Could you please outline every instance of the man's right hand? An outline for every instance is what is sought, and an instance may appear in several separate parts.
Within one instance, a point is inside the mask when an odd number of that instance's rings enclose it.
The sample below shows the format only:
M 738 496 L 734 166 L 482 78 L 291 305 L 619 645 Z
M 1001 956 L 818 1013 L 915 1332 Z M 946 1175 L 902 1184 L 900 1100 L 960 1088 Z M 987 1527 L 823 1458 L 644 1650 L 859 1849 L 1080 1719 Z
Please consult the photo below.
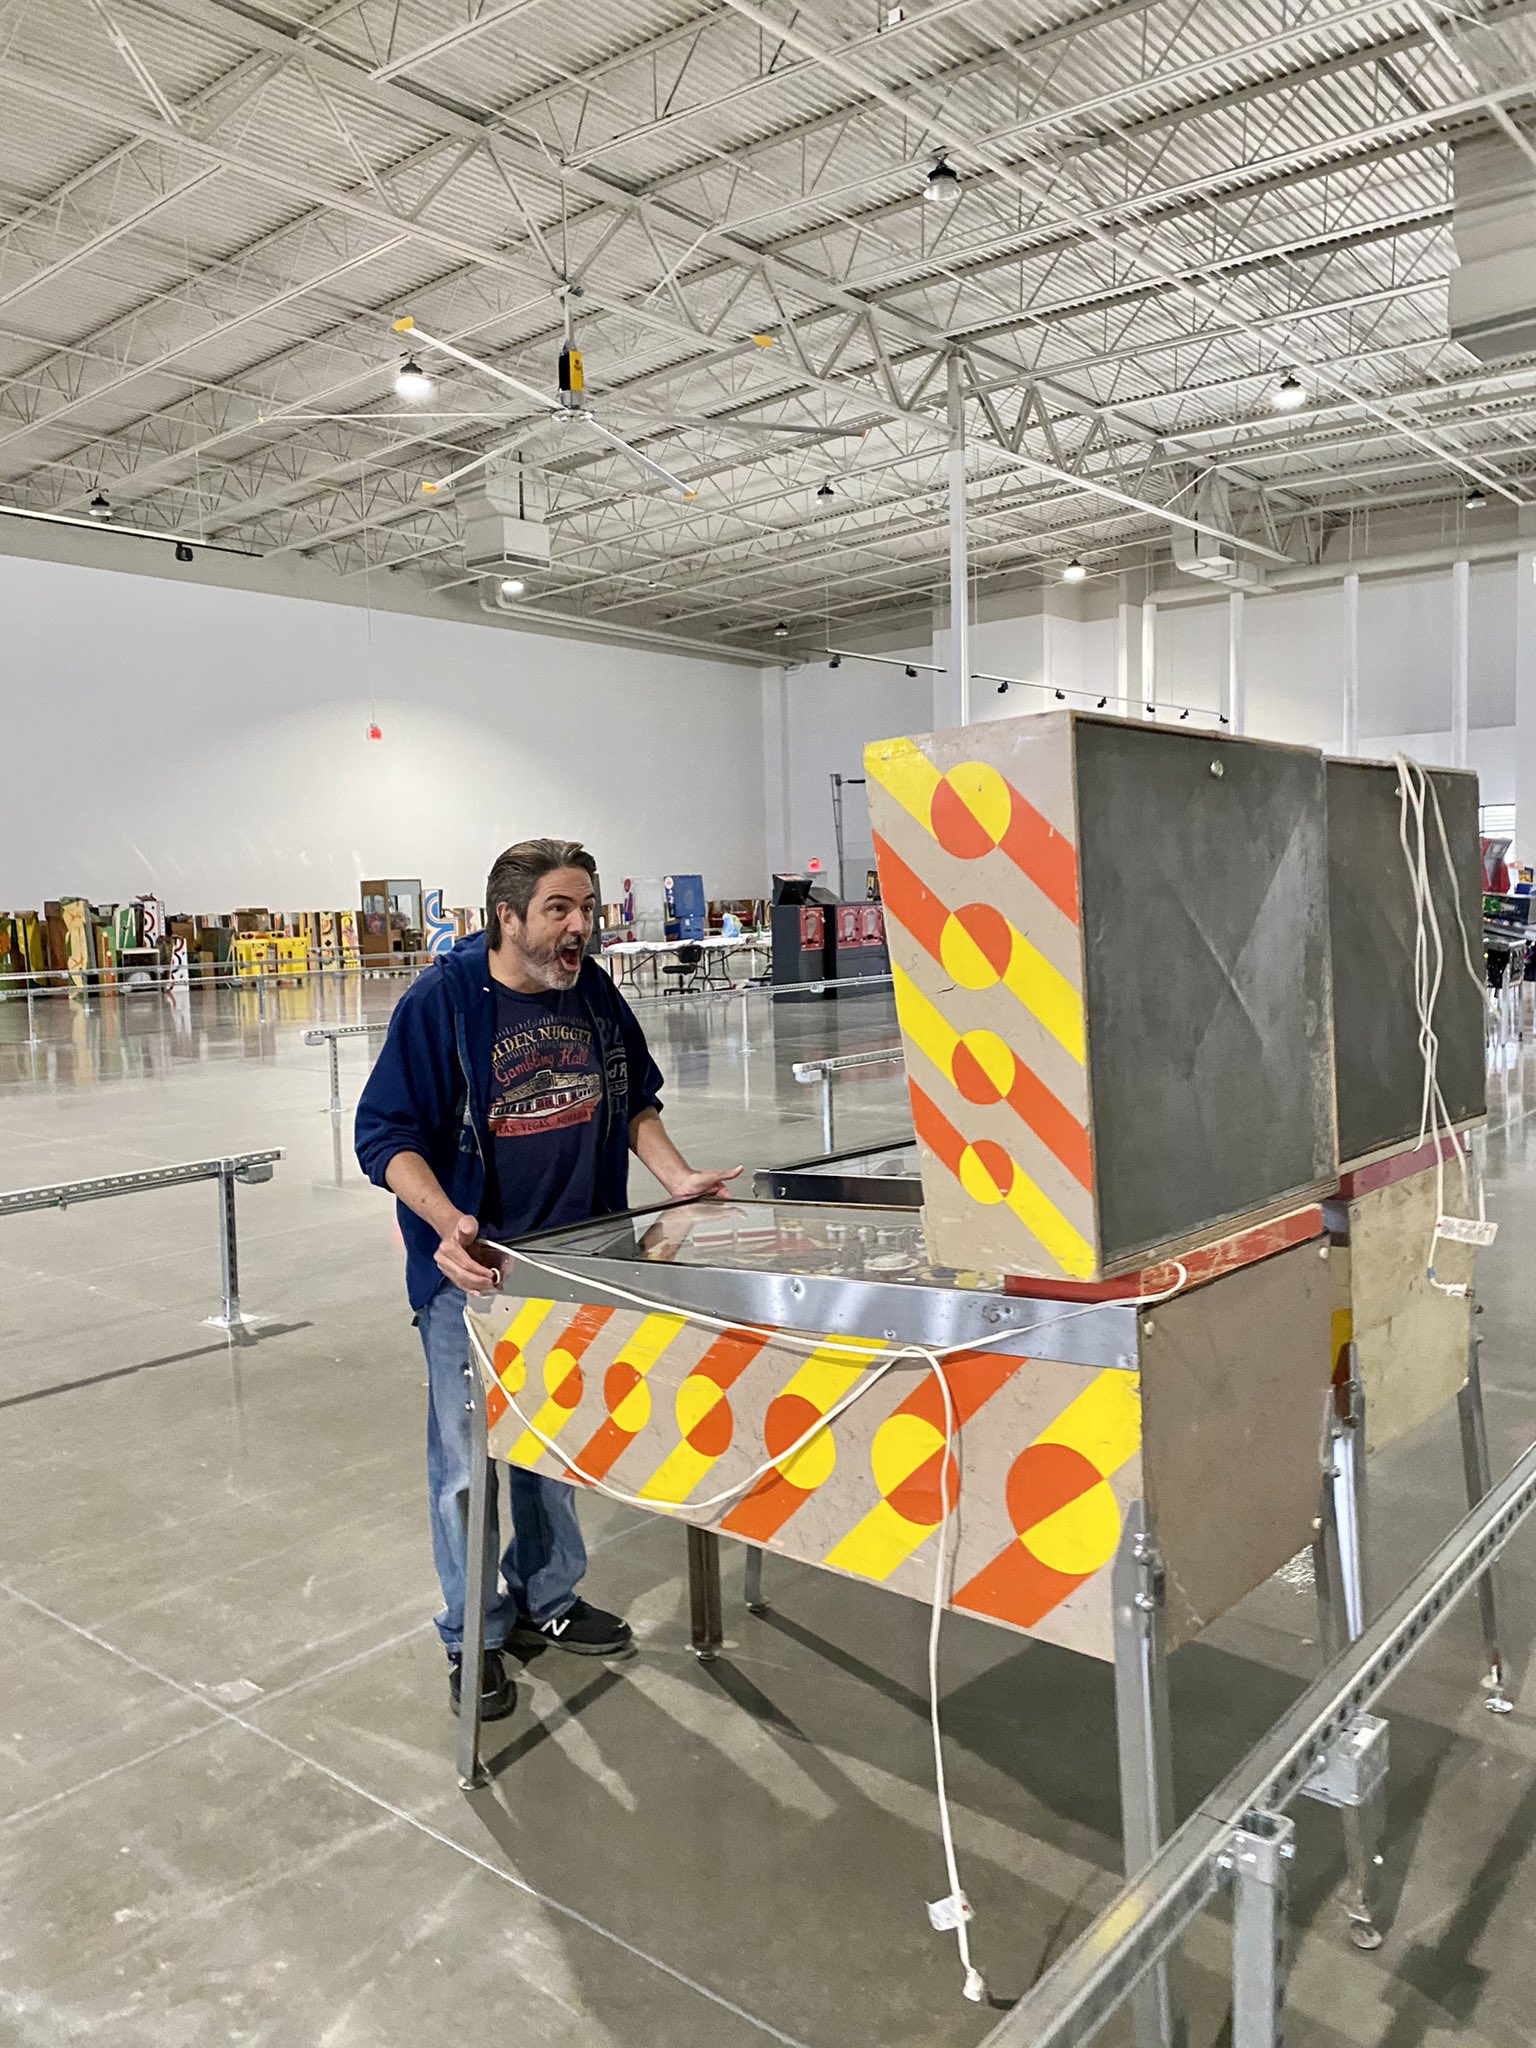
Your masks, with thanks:
M 451 1284 L 470 1294 L 482 1294 L 494 1291 L 499 1286 L 499 1274 L 494 1268 L 480 1263 L 476 1255 L 485 1256 L 484 1248 L 478 1244 L 478 1219 L 461 1214 L 441 1237 L 435 1260 L 440 1270 Z

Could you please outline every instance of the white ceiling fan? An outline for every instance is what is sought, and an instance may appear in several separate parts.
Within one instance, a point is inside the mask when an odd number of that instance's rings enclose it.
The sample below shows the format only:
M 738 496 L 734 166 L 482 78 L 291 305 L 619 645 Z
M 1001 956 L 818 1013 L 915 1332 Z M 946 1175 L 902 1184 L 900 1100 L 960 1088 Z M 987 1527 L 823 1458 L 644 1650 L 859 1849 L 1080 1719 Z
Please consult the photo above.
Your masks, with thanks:
M 697 494 L 694 487 L 602 424 L 584 401 L 584 374 L 581 356 L 572 337 L 569 301 L 567 297 L 565 339 L 559 355 L 558 395 L 553 397 L 496 366 L 420 328 L 410 314 L 394 319 L 393 331 L 463 363 L 542 407 L 550 419 L 581 425 L 612 446 L 643 471 L 665 484 L 673 495 L 689 500 Z M 423 491 L 434 495 L 495 458 L 501 450 L 489 451 L 441 478 L 423 483 Z
M 549 419 L 581 424 L 666 486 L 672 496 L 690 500 L 697 495 L 696 488 L 597 419 L 584 397 L 584 369 L 572 332 L 570 297 L 565 295 L 565 335 L 558 362 L 558 395 L 553 397 L 453 343 L 427 332 L 408 314 L 394 320 L 394 332 L 463 363 L 540 406 Z M 864 438 L 868 427 L 841 427 L 754 419 L 741 412 L 718 416 L 648 411 L 620 399 L 619 407 L 665 432 L 694 430 L 819 441 Z M 441 477 L 421 484 L 425 494 L 437 495 L 509 451 L 515 441 L 488 450 Z M 431 381 L 409 357 L 396 384 L 402 396 L 428 396 Z M 753 336 L 761 348 L 773 345 L 770 335 Z

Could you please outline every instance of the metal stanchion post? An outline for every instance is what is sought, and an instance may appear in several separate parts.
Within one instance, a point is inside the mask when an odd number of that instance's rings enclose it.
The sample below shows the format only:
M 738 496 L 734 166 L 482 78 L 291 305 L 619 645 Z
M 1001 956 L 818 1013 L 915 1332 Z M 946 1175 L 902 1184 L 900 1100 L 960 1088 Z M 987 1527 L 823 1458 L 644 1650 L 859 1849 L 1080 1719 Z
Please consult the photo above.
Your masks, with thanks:
M 236 1221 L 235 1175 L 232 1163 L 224 1160 L 220 1166 L 217 1183 L 220 1209 L 220 1228 L 222 1307 L 220 1317 L 215 1319 L 219 1326 L 230 1329 L 240 1326 L 244 1320 L 240 1310 Z
M 822 1125 L 824 1149 L 829 1155 L 834 1148 L 833 1076 L 829 1070 L 822 1073 Z
M 1294 1824 L 1282 1814 L 1256 1812 L 1248 1816 L 1232 1842 L 1233 1916 L 1233 1977 L 1232 2048 L 1278 2048 L 1282 2040 L 1287 1951 L 1286 1911 L 1288 1866 L 1294 1856 Z
M 35 1027 L 35 1002 L 33 986 L 29 978 L 26 988 L 27 1024 L 28 1029 L 27 1044 L 34 1047 L 40 1043 Z
M 330 1111 L 333 1116 L 339 1115 L 342 1106 L 339 1091 L 339 1041 L 335 1035 L 331 1035 L 328 1040 L 330 1083 Z

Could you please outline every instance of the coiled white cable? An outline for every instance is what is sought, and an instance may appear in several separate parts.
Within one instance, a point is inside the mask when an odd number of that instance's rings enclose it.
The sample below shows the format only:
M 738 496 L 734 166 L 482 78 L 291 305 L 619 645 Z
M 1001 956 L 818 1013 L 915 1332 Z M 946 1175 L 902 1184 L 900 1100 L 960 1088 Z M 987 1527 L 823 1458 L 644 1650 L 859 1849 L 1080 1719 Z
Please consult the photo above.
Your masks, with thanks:
M 672 1504 L 639 1498 L 586 1471 L 531 1420 L 501 1382 L 466 1305 L 465 1325 L 485 1383 L 499 1385 L 519 1423 L 576 1478 L 620 1503 L 655 1512 L 667 1506 L 688 1506 L 690 1517 L 720 1508 L 746 1493 L 775 1470 L 782 1472 L 798 1454 L 904 1361 L 920 1362 L 937 1378 L 946 1422 L 940 1464 L 940 1515 L 927 1652 L 930 1725 L 941 1836 L 949 1894 L 929 1911 L 936 1928 L 952 1915 L 966 1998 L 980 2004 L 986 1997 L 985 1982 L 971 1958 L 967 1923 L 971 1910 L 961 1887 L 947 1791 L 939 1700 L 939 1644 L 954 1552 L 948 1470 L 956 1434 L 955 1401 L 941 1362 L 953 1356 L 1027 1338 L 1030 1332 L 1010 1327 L 976 1340 L 943 1347 L 901 1346 L 864 1375 L 786 1449 L 715 1495 Z M 518 1248 L 487 1238 L 483 1242 L 497 1253 L 583 1292 L 592 1288 L 644 1311 L 676 1316 L 685 1322 L 722 1333 L 737 1331 L 766 1336 L 782 1347 L 809 1353 L 840 1349 L 859 1359 L 869 1358 L 869 1340 L 840 1343 L 836 1337 L 767 1329 L 737 1320 L 726 1320 L 569 1271 Z M 1113 1306 L 1137 1308 L 1169 1300 L 1187 1285 L 1187 1268 L 1173 1260 L 1177 1277 L 1172 1287 L 1155 1294 L 1081 1305 L 1052 1320 L 1054 1325 Z
M 1425 1273 L 1431 1285 L 1441 1293 L 1463 1298 L 1469 1291 L 1464 1283 L 1444 1283 L 1436 1272 L 1436 1254 L 1445 1220 L 1445 1148 L 1448 1140 L 1460 1167 L 1463 1205 L 1472 1206 L 1474 1177 L 1469 1143 L 1455 1130 L 1438 1078 L 1439 1041 L 1434 1019 L 1444 975 L 1445 949 L 1432 891 L 1425 812 L 1432 810 L 1459 931 L 1463 963 L 1486 1014 L 1489 992 L 1474 965 L 1438 792 L 1425 767 L 1400 753 L 1395 758 L 1400 806 L 1399 839 L 1408 868 L 1415 909 L 1414 992 L 1424 1070 L 1419 1143 L 1432 1142 L 1435 1151 L 1436 1209 Z M 1485 1194 L 1480 1174 L 1476 1176 L 1475 1194 L 1478 1224 L 1486 1222 Z

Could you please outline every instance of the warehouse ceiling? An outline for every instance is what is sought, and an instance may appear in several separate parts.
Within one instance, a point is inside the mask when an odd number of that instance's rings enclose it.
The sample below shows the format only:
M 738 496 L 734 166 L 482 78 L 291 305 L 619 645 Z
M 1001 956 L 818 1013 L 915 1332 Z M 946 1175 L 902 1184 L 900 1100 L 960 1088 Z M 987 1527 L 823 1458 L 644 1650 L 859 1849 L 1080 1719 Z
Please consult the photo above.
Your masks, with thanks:
M 0 504 L 82 517 L 103 496 L 115 522 L 268 555 L 303 554 L 372 589 L 389 572 L 480 598 L 463 556 L 465 490 L 519 468 L 552 527 L 552 562 L 525 575 L 531 614 L 742 649 L 816 644 L 946 587 L 949 422 L 962 412 L 974 580 L 1142 570 L 1195 522 L 1232 536 L 1243 562 L 1305 561 L 1408 506 L 1460 526 L 1536 500 L 1536 354 L 1483 362 L 1449 336 L 1454 152 L 1484 134 L 1536 167 L 1536 0 L 908 0 L 616 0 L 578 10 L 553 0 L 0 0 Z M 411 403 L 397 397 L 398 317 L 551 394 L 569 316 L 596 419 L 688 485 L 685 498 L 604 439 L 458 359 L 418 348 L 436 388 Z M 1299 409 L 1276 410 L 1277 383 L 1300 382 Z

